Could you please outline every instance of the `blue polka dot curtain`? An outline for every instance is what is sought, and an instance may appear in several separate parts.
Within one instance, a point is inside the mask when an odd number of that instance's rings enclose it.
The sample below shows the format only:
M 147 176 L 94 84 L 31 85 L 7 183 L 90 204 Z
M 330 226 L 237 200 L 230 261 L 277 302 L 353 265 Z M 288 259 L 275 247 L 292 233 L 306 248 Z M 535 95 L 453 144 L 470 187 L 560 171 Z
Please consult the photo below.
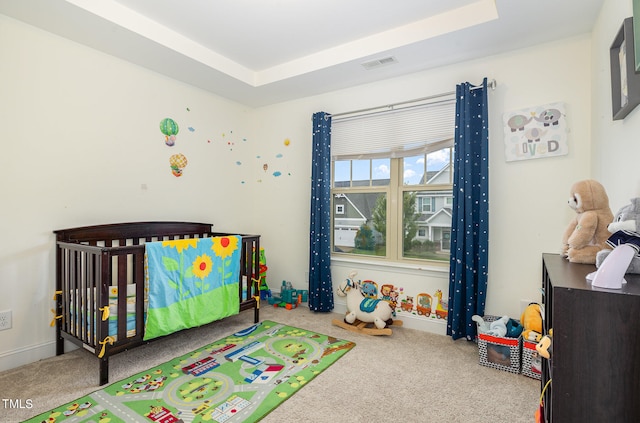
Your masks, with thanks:
M 467 82 L 456 86 L 456 120 L 454 144 L 455 150 L 454 168 L 453 197 L 449 291 L 449 309 L 447 327 L 447 332 L 454 340 L 465 336 L 467 340 L 474 340 L 477 331 L 476 324 L 472 320 L 473 314 L 484 315 L 488 274 L 488 208 L 489 204 L 488 165 L 488 117 L 487 80 L 485 77 L 482 86 L 474 87 Z
M 334 308 L 334 301 L 330 266 L 331 260 L 331 240 L 330 236 L 331 226 L 331 179 L 330 175 L 331 163 L 330 143 L 331 139 L 331 115 L 324 112 L 318 112 L 313 115 L 313 144 L 311 198 L 310 245 L 309 278 L 309 308 L 314 311 L 327 312 Z

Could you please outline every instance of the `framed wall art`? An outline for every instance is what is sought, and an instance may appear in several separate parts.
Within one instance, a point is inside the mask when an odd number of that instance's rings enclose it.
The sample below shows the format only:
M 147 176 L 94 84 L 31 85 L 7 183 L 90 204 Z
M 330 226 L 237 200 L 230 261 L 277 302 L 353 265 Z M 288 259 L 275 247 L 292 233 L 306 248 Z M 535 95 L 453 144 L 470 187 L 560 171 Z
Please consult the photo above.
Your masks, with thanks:
M 513 161 L 535 159 L 564 155 L 568 154 L 568 128 L 566 116 L 566 108 L 564 102 L 557 102 L 508 112 L 503 114 L 503 120 L 505 151 L 505 161 Z
M 634 50 L 635 58 L 635 68 L 636 72 L 640 71 L 640 0 L 633 0 L 633 12 L 634 42 L 635 46 Z
M 613 120 L 617 120 L 624 119 L 640 102 L 640 74 L 636 72 L 634 33 L 633 26 L 633 18 L 631 17 L 625 19 L 610 48 L 611 79 L 612 101 L 612 110 Z

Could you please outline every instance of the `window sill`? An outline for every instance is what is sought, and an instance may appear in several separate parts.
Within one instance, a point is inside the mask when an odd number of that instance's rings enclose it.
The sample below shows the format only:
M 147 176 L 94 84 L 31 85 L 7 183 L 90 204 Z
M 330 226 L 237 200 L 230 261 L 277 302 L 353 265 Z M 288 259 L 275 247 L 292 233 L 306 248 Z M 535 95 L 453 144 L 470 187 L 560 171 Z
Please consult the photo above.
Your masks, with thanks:
M 429 274 L 441 277 L 448 276 L 449 272 L 448 262 L 442 266 L 427 264 L 408 263 L 370 260 L 355 259 L 348 257 L 339 257 L 333 256 L 331 259 L 332 263 L 339 265 L 346 265 L 353 264 L 365 269 L 393 271 L 410 274 Z

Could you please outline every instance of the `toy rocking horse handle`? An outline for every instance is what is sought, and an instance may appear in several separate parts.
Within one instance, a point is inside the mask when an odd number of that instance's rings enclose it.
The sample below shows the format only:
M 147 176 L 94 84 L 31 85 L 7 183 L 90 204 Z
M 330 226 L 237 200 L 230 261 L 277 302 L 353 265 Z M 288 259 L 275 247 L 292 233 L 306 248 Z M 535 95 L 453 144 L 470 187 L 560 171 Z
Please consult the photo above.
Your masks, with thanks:
M 339 290 L 344 294 L 345 294 L 351 289 L 356 288 L 359 286 L 358 285 L 354 280 L 354 279 L 350 277 L 346 279 L 346 283 L 344 287 L 344 288 L 339 287 Z

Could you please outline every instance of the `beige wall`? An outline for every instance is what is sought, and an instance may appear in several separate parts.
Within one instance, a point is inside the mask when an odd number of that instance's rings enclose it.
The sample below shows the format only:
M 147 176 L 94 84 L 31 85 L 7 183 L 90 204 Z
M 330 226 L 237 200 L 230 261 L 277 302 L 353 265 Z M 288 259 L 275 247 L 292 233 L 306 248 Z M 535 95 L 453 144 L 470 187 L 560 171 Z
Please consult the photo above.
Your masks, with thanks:
M 5 209 L 0 247 L 0 310 L 13 309 L 13 329 L 0 332 L 0 370 L 54 354 L 54 330 L 50 328 L 53 287 L 54 228 L 122 221 L 167 219 L 212 221 L 219 230 L 261 233 L 267 252 L 270 285 L 277 287 L 284 278 L 305 289 L 307 279 L 311 137 L 311 114 L 317 111 L 340 112 L 403 101 L 454 90 L 457 82 L 479 83 L 484 76 L 497 79 L 498 88 L 490 94 L 490 268 L 487 313 L 519 316 L 521 300 L 540 300 L 540 253 L 557 251 L 561 232 L 572 215 L 565 202 L 572 182 L 592 175 L 603 180 L 615 203 L 623 202 L 637 190 L 637 176 L 626 193 L 620 172 L 609 172 L 607 164 L 621 158 L 633 166 L 628 151 L 637 152 L 633 139 L 635 111 L 623 122 L 610 123 L 607 54 L 603 53 L 630 7 L 620 10 L 615 0 L 608 0 L 594 34 L 561 41 L 368 85 L 253 110 L 1 16 L 0 38 L 14 41 L 0 44 L 3 99 L 0 105 L 3 127 L 1 165 L 5 177 L 0 189 Z M 566 102 L 570 153 L 564 157 L 505 163 L 502 136 L 502 113 L 557 101 Z M 392 268 L 336 262 L 332 274 L 337 283 L 355 268 L 361 278 L 434 292 L 448 287 L 447 273 L 436 269 Z M 166 147 L 157 125 L 163 117 L 173 117 L 181 126 L 176 147 Z M 168 156 L 179 150 L 191 161 L 180 179 L 169 173 Z M 444 324 L 412 319 L 407 325 L 443 334 Z M 337 312 L 345 305 L 336 297 Z

